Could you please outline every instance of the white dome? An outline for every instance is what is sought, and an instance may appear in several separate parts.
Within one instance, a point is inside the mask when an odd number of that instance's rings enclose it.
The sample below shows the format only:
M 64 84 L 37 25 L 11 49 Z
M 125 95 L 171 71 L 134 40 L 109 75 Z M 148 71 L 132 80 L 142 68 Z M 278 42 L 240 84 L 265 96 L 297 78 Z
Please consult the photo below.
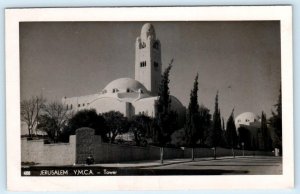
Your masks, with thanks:
M 132 92 L 137 92 L 148 93 L 147 89 L 139 82 L 138 81 L 131 78 L 119 78 L 109 83 L 102 91 L 102 93 L 115 93 Z
M 155 31 L 153 25 L 149 23 L 147 23 L 143 25 L 141 32 L 141 37 L 143 41 L 147 40 L 148 36 L 152 36 L 154 40 L 155 38 L 156 40 Z
M 251 112 L 247 112 L 243 113 L 239 115 L 235 118 L 235 124 L 237 129 L 241 124 L 246 125 L 250 125 L 250 123 L 254 122 L 259 120 L 259 117 L 255 114 Z

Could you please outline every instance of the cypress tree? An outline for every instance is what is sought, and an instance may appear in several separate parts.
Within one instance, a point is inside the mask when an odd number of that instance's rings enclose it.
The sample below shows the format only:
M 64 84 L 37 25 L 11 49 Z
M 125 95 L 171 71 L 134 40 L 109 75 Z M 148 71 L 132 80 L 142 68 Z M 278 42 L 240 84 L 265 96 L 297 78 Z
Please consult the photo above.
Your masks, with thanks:
M 210 133 L 209 142 L 208 144 L 214 148 L 214 157 L 216 160 L 216 150 L 217 146 L 221 146 L 224 142 L 223 141 L 223 136 L 221 120 L 220 110 L 218 104 L 218 91 L 215 98 L 215 107 L 214 111 L 213 118 L 212 128 Z
M 211 126 L 212 124 L 210 110 L 206 107 L 203 105 L 202 104 L 199 108 L 199 123 L 200 127 L 199 134 L 200 144 L 204 145 L 204 142 L 208 140 Z
M 199 138 L 200 134 L 199 130 L 199 111 L 198 96 L 197 91 L 198 93 L 198 74 L 197 72 L 194 83 L 193 88 L 191 91 L 190 96 L 190 100 L 187 112 L 186 118 L 186 122 L 185 127 L 187 139 L 187 144 L 191 146 L 194 146 Z
M 155 128 L 157 137 L 154 137 L 160 145 L 163 145 L 170 140 L 170 136 L 175 129 L 176 127 L 176 122 L 177 116 L 176 112 L 170 111 L 171 101 L 169 87 L 169 74 L 172 67 L 173 59 L 172 59 L 170 63 L 166 69 L 165 70 L 162 76 L 158 94 L 159 98 L 157 103 L 156 106 L 157 107 L 156 120 L 157 124 Z
M 234 148 L 236 147 L 238 140 L 237 131 L 236 133 L 236 128 L 234 120 L 234 109 L 233 109 L 230 116 L 229 117 L 227 121 L 226 130 L 226 138 L 228 146 L 230 146 L 232 149 L 233 155 L 234 157 Z
M 269 119 L 270 125 L 274 130 L 276 137 L 275 135 L 274 146 L 275 148 L 279 148 L 280 150 L 281 155 L 282 153 L 282 100 L 281 87 L 280 87 L 278 99 L 277 103 L 274 105 L 276 108 L 276 112 L 273 112 L 272 110 L 272 117 Z
M 269 150 L 271 147 L 271 139 L 267 124 L 266 114 L 262 111 L 261 120 L 261 131 L 263 143 L 263 149 L 265 150 Z

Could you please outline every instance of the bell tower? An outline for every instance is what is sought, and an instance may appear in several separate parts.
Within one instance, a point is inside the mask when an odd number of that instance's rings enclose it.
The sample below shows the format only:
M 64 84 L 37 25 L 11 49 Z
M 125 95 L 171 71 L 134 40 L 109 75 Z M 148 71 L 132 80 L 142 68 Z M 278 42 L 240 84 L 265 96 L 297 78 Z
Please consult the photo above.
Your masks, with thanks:
M 135 80 L 141 82 L 152 95 L 158 95 L 159 86 L 161 78 L 161 71 L 162 67 L 161 60 L 161 46 L 160 42 L 156 37 L 155 31 L 153 25 L 149 23 L 145 23 L 142 28 L 140 37 L 137 37 L 136 41 L 135 60 Z

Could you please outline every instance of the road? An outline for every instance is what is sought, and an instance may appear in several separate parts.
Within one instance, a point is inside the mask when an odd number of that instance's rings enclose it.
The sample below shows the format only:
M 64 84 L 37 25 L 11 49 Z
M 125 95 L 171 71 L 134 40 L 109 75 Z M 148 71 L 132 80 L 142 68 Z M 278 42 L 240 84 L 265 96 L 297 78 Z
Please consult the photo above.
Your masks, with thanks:
M 273 175 L 278 174 L 282 174 L 282 157 L 277 157 L 257 156 L 255 157 L 248 157 L 226 158 L 222 158 L 215 160 L 203 160 L 199 159 L 192 162 L 179 163 L 159 166 L 153 167 L 146 167 L 140 169 L 147 170 L 151 170 L 155 174 L 161 174 L 165 175 L 170 174 L 170 175 L 175 174 L 182 175 L 184 174 L 189 175 L 193 174 L 198 175 L 218 175 L 229 174 L 234 175 L 232 174 L 263 175 L 271 174 Z

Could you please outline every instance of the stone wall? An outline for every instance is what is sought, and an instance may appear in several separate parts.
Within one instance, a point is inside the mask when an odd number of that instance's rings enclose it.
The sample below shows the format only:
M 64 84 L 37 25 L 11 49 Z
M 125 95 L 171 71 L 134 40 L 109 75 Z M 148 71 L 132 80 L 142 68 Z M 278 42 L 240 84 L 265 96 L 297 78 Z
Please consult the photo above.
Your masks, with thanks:
M 100 136 L 94 135 L 94 130 L 90 128 L 81 128 L 76 130 L 76 135 L 70 137 L 70 143 L 44 144 L 43 140 L 32 140 L 22 139 L 21 143 L 22 148 L 21 155 L 22 162 L 33 162 L 41 164 L 63 165 L 82 164 L 86 163 L 86 158 L 91 155 L 92 155 L 96 163 L 115 163 L 135 161 L 158 160 L 160 159 L 160 148 L 153 146 L 142 147 L 119 144 L 115 144 L 103 143 Z M 164 159 L 188 158 L 192 158 L 192 148 L 164 148 Z M 194 148 L 194 158 L 210 158 L 214 157 L 214 150 L 210 148 Z M 232 156 L 232 149 L 217 148 L 217 157 L 228 156 Z M 244 150 L 244 156 L 261 155 L 275 155 L 271 152 L 255 151 L 250 151 Z M 235 156 L 243 156 L 243 150 L 235 150 Z
M 95 145 L 95 155 L 93 155 L 96 163 L 117 162 L 135 161 L 148 160 L 158 160 L 160 157 L 160 148 L 156 147 L 141 147 L 125 145 L 115 144 L 102 143 L 100 144 Z
M 92 156 L 94 156 L 97 150 L 96 149 L 96 145 L 101 145 L 101 136 L 97 136 L 93 134 L 95 133 L 94 129 L 88 128 L 84 127 L 86 128 L 80 128 L 76 130 L 76 163 L 78 164 L 82 164 L 86 163 L 86 159 L 91 155 Z
M 46 144 L 44 144 L 44 140 L 28 140 L 25 138 L 21 139 L 21 161 L 24 162 L 32 162 L 41 164 L 64 165 L 71 165 L 75 163 L 76 155 L 75 151 L 76 149 L 76 141 L 75 136 L 70 136 L 70 142 L 68 143 Z

